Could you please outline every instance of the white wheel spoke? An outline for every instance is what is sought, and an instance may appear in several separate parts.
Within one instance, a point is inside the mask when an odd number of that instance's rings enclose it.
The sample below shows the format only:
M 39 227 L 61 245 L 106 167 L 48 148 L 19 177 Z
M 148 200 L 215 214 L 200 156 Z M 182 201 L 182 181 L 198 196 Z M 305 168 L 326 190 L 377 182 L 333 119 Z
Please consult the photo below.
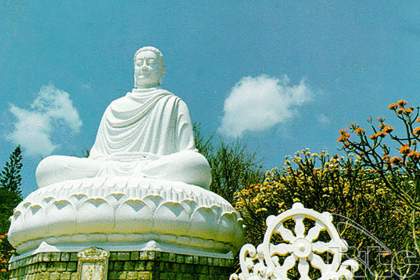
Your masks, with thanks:
M 280 234 L 283 240 L 290 243 L 294 242 L 296 239 L 296 238 L 292 231 L 284 227 L 284 226 L 281 222 L 277 228 L 276 232 Z
M 304 236 L 305 230 L 305 226 L 303 220 L 304 220 L 304 216 L 300 215 L 298 215 L 294 217 L 295 223 L 295 232 L 297 237 L 299 238 L 303 238 Z
M 336 253 L 337 249 L 340 249 L 338 248 L 334 248 L 332 242 L 327 242 L 317 241 L 312 244 L 312 251 L 316 252 L 321 254 L 327 252 L 332 253 Z
M 287 276 L 289 270 L 293 268 L 295 266 L 296 262 L 296 258 L 294 255 L 290 255 L 284 260 L 283 264 L 274 271 L 276 278 L 273 279 L 289 279 Z
M 278 255 L 283 256 L 287 255 L 287 254 L 292 252 L 292 246 L 289 244 L 278 244 L 274 245 L 272 243 L 270 247 L 271 255 Z
M 325 227 L 318 222 L 316 222 L 314 226 L 308 232 L 306 237 L 305 237 L 308 241 L 312 241 L 316 240 L 319 236 L 320 233 L 324 228 Z
M 320 270 L 322 274 L 326 269 L 326 265 L 321 257 L 315 254 L 312 254 L 310 258 L 309 257 L 310 263 L 314 268 L 315 268 Z
M 284 262 L 282 267 L 286 272 L 295 266 L 296 260 L 295 256 L 291 255 L 287 257 Z
M 298 266 L 298 270 L 300 275 L 300 280 L 310 280 L 309 273 L 310 266 L 306 260 L 306 259 L 300 259 L 299 262 Z

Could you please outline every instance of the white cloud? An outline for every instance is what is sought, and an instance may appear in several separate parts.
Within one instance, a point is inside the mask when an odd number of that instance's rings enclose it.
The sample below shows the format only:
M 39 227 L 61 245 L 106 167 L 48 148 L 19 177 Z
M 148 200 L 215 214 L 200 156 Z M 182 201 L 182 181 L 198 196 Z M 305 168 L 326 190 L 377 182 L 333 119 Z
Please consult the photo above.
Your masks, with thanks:
M 39 155 L 45 156 L 50 154 L 59 146 L 52 142 L 52 136 L 55 131 L 67 128 L 74 133 L 78 133 L 82 124 L 77 110 L 73 105 L 68 93 L 59 89 L 52 85 L 48 85 L 41 88 L 36 98 L 32 103 L 29 109 L 22 109 L 13 104 L 10 107 L 10 111 L 16 119 L 12 132 L 6 137 L 13 143 L 21 145 L 27 154 L 32 156 Z
M 297 112 L 297 107 L 301 106 L 311 100 L 311 92 L 303 79 L 298 85 L 291 85 L 287 75 L 280 79 L 263 75 L 255 77 L 243 77 L 233 88 L 224 103 L 224 114 L 221 125 L 218 132 L 230 137 L 240 137 L 245 131 L 254 132 L 262 131 L 293 118 Z
M 92 89 L 92 85 L 89 83 L 83 83 L 81 86 L 82 89 L 84 90 L 88 90 Z
M 318 119 L 317 117 L 319 123 L 325 125 L 327 125 L 331 123 L 331 122 L 330 118 L 326 115 L 322 113 L 319 116 L 318 114 Z

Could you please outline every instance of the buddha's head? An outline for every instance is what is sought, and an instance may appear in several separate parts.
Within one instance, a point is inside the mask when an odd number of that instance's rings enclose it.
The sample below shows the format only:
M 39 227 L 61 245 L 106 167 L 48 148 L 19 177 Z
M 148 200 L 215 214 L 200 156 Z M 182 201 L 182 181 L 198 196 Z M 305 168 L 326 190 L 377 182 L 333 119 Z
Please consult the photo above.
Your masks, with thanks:
M 143 47 L 138 50 L 137 51 L 134 56 L 134 84 L 135 88 L 150 88 L 159 86 L 165 71 L 164 63 L 163 59 L 163 55 L 160 50 L 154 47 L 148 46 L 147 47 Z

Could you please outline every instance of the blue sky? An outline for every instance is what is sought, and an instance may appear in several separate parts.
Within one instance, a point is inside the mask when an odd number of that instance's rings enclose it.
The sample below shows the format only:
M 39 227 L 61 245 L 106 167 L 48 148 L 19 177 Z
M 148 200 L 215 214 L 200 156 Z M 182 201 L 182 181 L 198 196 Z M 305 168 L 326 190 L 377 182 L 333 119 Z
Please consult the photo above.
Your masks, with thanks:
M 236 136 L 261 158 L 267 168 L 281 164 L 284 156 L 306 147 L 316 151 L 323 149 L 336 152 L 337 130 L 353 122 L 364 123 L 369 116 L 389 116 L 386 105 L 402 97 L 415 105 L 420 105 L 420 3 L 416 1 L 344 1 L 272 1 L 144 1 L 41 1 L 0 1 L 0 101 L 2 121 L 0 125 L 0 163 L 4 163 L 19 138 L 37 147 L 44 144 L 44 152 L 68 155 L 80 155 L 92 146 L 103 110 L 111 101 L 132 89 L 132 56 L 139 47 L 149 45 L 157 46 L 164 53 L 167 72 L 162 86 L 184 99 L 188 105 L 194 121 L 201 123 L 203 133 L 229 140 Z M 43 132 L 50 142 L 36 143 L 32 129 L 23 129 L 18 136 L 13 138 L 19 120 L 24 114 L 31 122 L 50 120 L 49 126 Z M 42 155 L 26 149 L 24 155 L 24 195 L 35 189 L 34 171 Z M 60 104 L 60 113 L 53 111 L 50 103 Z M 225 101 L 233 105 L 229 108 L 224 107 Z

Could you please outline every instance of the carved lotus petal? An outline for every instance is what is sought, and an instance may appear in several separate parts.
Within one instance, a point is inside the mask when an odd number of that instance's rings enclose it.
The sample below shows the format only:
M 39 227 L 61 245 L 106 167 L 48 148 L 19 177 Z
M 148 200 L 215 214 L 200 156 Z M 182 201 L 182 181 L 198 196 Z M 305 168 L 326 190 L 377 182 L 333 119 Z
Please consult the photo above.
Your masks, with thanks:
M 155 209 L 158 208 L 158 207 L 163 200 L 161 196 L 157 195 L 149 195 L 145 197 L 144 196 L 143 200 L 151 209 Z
M 115 226 L 115 232 L 141 233 L 150 232 L 153 226 L 153 211 L 143 200 L 139 199 L 128 199 L 121 204 L 115 211 L 115 217 L 118 222 Z
M 64 234 L 76 226 L 76 216 L 74 215 L 75 207 L 67 200 L 58 200 L 51 203 L 46 210 L 46 214 L 49 220 L 48 227 L 48 232 L 52 235 L 62 235 Z
M 160 205 L 156 210 L 154 215 L 154 219 L 160 223 L 154 225 L 154 229 L 162 233 L 168 233 L 173 232 L 178 235 L 182 235 L 186 234 L 188 230 L 187 230 L 189 222 L 189 214 L 180 203 L 176 202 L 165 202 Z
M 195 210 L 191 217 L 190 227 L 192 231 L 198 233 L 198 236 L 204 238 L 209 238 L 217 236 L 218 224 L 218 218 L 213 210 L 213 209 L 205 207 L 200 207 Z
M 46 226 L 47 222 L 45 218 L 45 212 L 41 205 L 37 204 L 33 204 L 31 205 L 30 205 L 25 213 L 24 218 L 26 227 L 30 229 L 31 231 L 41 235 L 46 233 L 48 231 L 47 230 Z M 31 221 L 31 224 L 28 225 L 26 221 Z
M 228 213 L 223 213 L 219 221 L 217 229 L 218 231 L 218 239 L 221 240 L 227 240 L 232 230 L 232 228 L 236 228 L 238 225 L 238 219 L 236 213 L 232 212 L 226 212 Z M 241 242 L 243 237 L 242 234 L 242 230 L 238 228 L 237 232 L 238 234 L 237 238 L 239 242 Z
M 91 198 L 83 202 L 79 209 L 78 213 L 77 218 L 78 231 L 82 233 L 85 232 L 95 232 L 99 233 L 112 232 L 114 225 L 114 211 L 112 206 L 103 198 L 95 197 L 96 198 Z

